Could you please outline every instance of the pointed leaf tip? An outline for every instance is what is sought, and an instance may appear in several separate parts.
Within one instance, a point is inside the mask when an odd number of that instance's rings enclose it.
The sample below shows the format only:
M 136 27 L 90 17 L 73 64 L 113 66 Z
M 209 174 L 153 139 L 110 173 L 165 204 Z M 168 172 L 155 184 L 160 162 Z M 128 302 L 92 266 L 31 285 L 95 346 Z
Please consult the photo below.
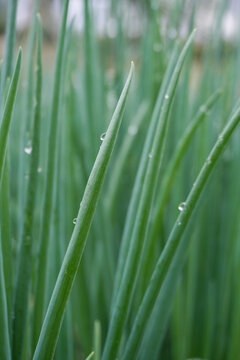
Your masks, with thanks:
M 130 66 L 129 76 L 132 78 L 135 66 L 133 61 L 131 61 Z

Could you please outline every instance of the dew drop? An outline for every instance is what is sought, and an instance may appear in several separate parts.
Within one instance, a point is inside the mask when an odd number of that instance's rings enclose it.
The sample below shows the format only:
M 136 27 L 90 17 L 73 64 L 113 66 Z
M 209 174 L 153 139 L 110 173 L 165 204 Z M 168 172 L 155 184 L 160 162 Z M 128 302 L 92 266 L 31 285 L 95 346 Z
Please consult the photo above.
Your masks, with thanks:
M 73 220 L 73 224 L 76 224 L 77 222 L 77 218 L 74 218 Z
M 101 134 L 100 139 L 102 142 L 105 138 L 106 134 L 106 132 L 102 134 Z
M 40 173 L 42 172 L 42 167 L 38 167 L 37 172 Z
M 208 157 L 206 162 L 207 164 L 211 164 L 211 159 L 212 158 Z
M 128 134 L 133 136 L 137 134 L 138 130 L 138 127 L 134 125 L 130 125 L 128 128 Z
M 178 207 L 179 212 L 180 211 L 183 211 L 186 204 L 185 202 L 181 202 Z
M 167 93 L 165 96 L 165 99 L 169 99 L 169 95 Z
M 152 153 L 149 153 L 148 157 L 151 158 L 153 157 Z
M 181 225 L 181 221 L 177 221 L 177 225 L 180 226 Z
M 32 152 L 32 146 L 29 145 L 24 148 L 24 152 L 28 155 L 30 155 Z
M 218 139 L 221 144 L 223 141 L 223 136 L 221 135 L 219 135 Z

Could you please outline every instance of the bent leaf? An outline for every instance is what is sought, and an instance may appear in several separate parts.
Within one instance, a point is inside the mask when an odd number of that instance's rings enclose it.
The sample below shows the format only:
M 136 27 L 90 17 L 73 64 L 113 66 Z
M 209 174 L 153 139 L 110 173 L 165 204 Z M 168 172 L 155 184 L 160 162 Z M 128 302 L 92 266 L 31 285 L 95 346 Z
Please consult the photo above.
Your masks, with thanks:
M 118 132 L 121 122 L 124 109 L 132 78 L 134 65 L 133 67 L 133 62 L 125 85 L 110 123 L 89 178 L 88 180 L 80 207 L 75 227 L 65 256 L 60 271 L 50 302 L 40 335 L 34 356 L 34 360 L 43 360 L 52 359 L 57 341 L 66 305 L 83 252 L 86 243 L 87 237 L 93 217 L 97 202 L 109 162 L 115 143 Z

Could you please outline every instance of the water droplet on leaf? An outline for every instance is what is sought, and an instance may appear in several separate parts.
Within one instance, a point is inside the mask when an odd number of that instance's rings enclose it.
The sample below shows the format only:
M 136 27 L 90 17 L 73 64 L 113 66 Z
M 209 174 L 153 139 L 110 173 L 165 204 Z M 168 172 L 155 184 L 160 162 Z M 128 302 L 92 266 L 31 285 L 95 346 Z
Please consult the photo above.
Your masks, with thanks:
M 183 211 L 186 204 L 185 202 L 181 202 L 178 207 L 179 212 L 180 211 Z
M 24 152 L 28 155 L 30 155 L 32 152 L 32 146 L 29 145 L 24 148 Z
M 219 135 L 218 140 L 221 144 L 223 141 L 223 136 L 221 135 Z
M 103 141 L 106 135 L 106 132 L 104 133 L 100 136 L 100 140 Z
M 211 164 L 211 159 L 212 158 L 208 157 L 206 162 L 207 164 Z

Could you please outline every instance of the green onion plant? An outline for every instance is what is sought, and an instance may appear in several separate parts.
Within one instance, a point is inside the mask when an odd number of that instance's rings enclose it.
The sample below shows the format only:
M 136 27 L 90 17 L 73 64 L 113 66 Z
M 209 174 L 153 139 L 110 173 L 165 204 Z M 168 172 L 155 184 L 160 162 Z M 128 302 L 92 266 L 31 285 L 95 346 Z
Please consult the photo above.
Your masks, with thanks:
M 240 50 L 238 34 L 233 40 L 225 39 L 221 31 L 228 8 L 228 1 L 222 0 L 213 3 L 214 19 L 205 38 L 201 41 L 201 29 L 194 29 L 205 5 L 203 0 L 166 2 L 162 0 L 133 2 L 109 0 L 106 28 L 100 34 L 96 29 L 96 13 L 92 0 L 83 0 L 84 29 L 79 33 L 76 29 L 76 18 L 69 18 L 71 0 L 61 1 L 62 18 L 56 41 L 51 39 L 51 50 L 56 47 L 56 58 L 50 60 L 46 43 L 45 19 L 41 17 L 41 1 L 34 0 L 30 29 L 27 34 L 19 36 L 16 29 L 17 0 L 9 0 L 7 13 L 4 51 L 0 68 L 0 360 L 70 360 L 74 359 L 121 360 L 177 360 L 196 359 L 239 360 L 240 316 L 240 288 L 238 276 L 240 271 L 239 180 L 240 135 L 238 127 L 240 120 L 239 82 Z

